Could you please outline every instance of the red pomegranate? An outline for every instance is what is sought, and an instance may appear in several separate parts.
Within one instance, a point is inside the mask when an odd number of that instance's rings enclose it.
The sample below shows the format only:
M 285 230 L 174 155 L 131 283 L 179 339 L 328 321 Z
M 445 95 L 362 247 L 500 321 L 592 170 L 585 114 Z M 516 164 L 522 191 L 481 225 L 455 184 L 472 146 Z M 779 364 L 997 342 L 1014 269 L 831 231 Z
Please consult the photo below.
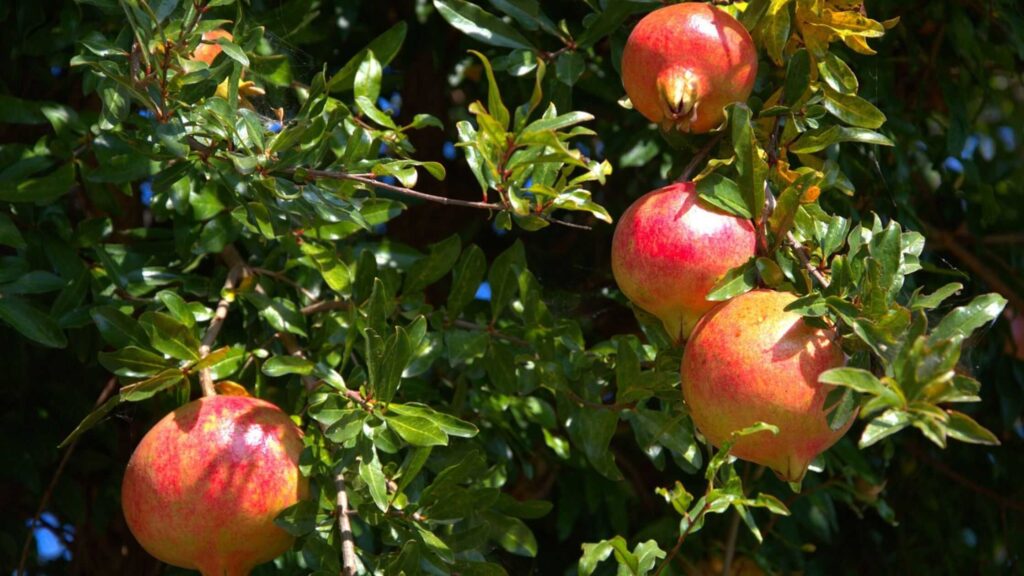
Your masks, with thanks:
M 800 481 L 813 458 L 839 440 L 852 423 L 852 419 L 840 430 L 830 430 L 823 404 L 832 387 L 817 382 L 821 372 L 844 365 L 845 359 L 834 332 L 810 327 L 798 313 L 783 310 L 796 298 L 793 294 L 768 290 L 755 290 L 739 296 L 717 307 L 700 321 L 685 349 L 681 369 L 682 387 L 694 424 L 715 447 L 730 439 L 730 434 L 761 421 L 777 426 L 780 433 L 761 432 L 740 438 L 731 450 L 733 455 L 771 468 L 786 481 Z
M 672 338 L 679 340 L 687 337 L 701 316 L 717 303 L 705 300 L 712 287 L 730 269 L 746 262 L 755 254 L 756 240 L 754 228 L 749 221 L 700 205 L 694 182 L 673 184 L 649 193 L 634 202 L 620 218 L 613 237 L 612 254 L 613 274 L 620 289 L 633 303 L 658 317 Z
M 291 547 L 293 538 L 274 524 L 274 518 L 284 509 L 307 497 L 308 481 L 299 473 L 298 462 L 303 445 L 301 432 L 284 412 L 269 402 L 245 396 L 211 396 L 190 403 L 165 416 L 143 438 L 129 461 L 122 488 L 122 505 L 129 528 L 146 551 L 168 564 L 200 571 L 205 576 L 247 576 L 253 567 L 276 557 Z
M 630 35 L 624 49 L 621 68 L 624 87 L 635 109 L 666 130 L 675 128 L 683 132 L 705 133 L 719 126 L 724 118 L 723 108 L 730 103 L 746 100 L 750 95 L 757 73 L 757 53 L 749 33 L 737 20 L 722 10 L 705 3 L 687 2 L 668 6 L 652 11 L 639 22 Z

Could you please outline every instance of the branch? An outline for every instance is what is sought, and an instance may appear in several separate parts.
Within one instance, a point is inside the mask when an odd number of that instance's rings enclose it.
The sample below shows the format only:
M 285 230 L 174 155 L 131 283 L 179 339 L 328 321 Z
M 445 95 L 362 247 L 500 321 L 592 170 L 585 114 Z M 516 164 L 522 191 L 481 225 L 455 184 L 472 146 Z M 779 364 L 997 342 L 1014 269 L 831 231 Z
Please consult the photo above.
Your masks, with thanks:
M 315 302 L 302 308 L 300 312 L 304 315 L 312 315 L 324 311 L 351 309 L 352 303 L 348 301 L 333 300 Z
M 22 549 L 20 560 L 15 575 L 27 575 L 26 567 L 31 543 L 34 538 L 34 531 L 31 527 L 38 525 L 42 515 L 48 506 L 53 494 L 81 436 L 70 444 L 62 457 L 51 479 L 44 492 L 32 521 L 29 531 Z M 116 377 L 110 377 L 94 404 L 94 409 L 99 407 L 109 399 L 116 389 L 118 381 Z
M 221 291 L 222 295 L 216 309 L 212 320 L 202 341 L 199 352 L 201 358 L 206 358 L 209 354 L 214 343 L 227 317 L 230 305 L 234 297 L 234 293 L 238 280 L 243 273 L 244 265 L 240 260 L 232 265 L 229 270 L 225 282 Z M 213 381 L 211 368 L 207 367 L 200 370 L 200 380 L 203 396 L 215 396 L 216 392 Z
M 349 516 L 350 512 L 343 471 L 339 471 L 334 479 L 337 496 L 336 505 L 337 503 L 338 523 L 341 537 L 342 555 L 342 576 L 356 576 L 356 556 L 353 535 Z
M 819 269 L 810 263 L 808 254 L 804 246 L 799 243 L 791 231 L 787 235 L 787 241 L 800 261 L 801 265 L 814 277 L 823 288 L 829 288 L 829 281 Z
M 734 510 L 733 516 L 730 522 L 723 565 L 722 576 L 731 576 L 732 563 L 734 558 L 741 517 L 738 510 Z
M 284 169 L 282 173 L 292 176 L 305 174 L 316 179 L 348 180 L 361 183 L 365 185 L 390 191 L 406 196 L 450 206 L 456 206 L 495 211 L 505 210 L 507 206 L 498 203 L 477 201 L 468 201 L 429 194 L 400 186 L 385 183 L 378 180 L 372 175 L 356 174 L 338 171 L 311 169 Z M 583 225 L 556 219 L 546 215 L 537 215 L 547 222 L 572 228 L 586 230 L 593 230 L 590 226 Z
M 497 330 L 491 326 L 486 326 L 465 320 L 457 319 L 452 322 L 453 325 L 470 330 L 480 331 L 484 331 L 488 333 L 492 336 L 522 346 L 530 346 L 529 342 L 521 338 L 506 334 Z
M 355 181 L 370 186 L 391 191 L 399 194 L 445 205 L 466 207 L 489 210 L 503 210 L 503 206 L 496 203 L 468 201 L 433 195 L 411 189 L 382 182 L 370 177 L 338 171 L 311 169 L 286 169 L 281 172 L 292 176 L 305 174 L 316 179 L 327 179 Z
M 926 226 L 925 229 L 928 235 L 955 257 L 975 275 L 1008 300 L 1013 308 L 1019 311 L 1024 311 L 1024 296 L 1021 295 L 1008 284 L 999 273 L 995 272 L 976 256 L 961 245 L 957 238 L 950 233 Z

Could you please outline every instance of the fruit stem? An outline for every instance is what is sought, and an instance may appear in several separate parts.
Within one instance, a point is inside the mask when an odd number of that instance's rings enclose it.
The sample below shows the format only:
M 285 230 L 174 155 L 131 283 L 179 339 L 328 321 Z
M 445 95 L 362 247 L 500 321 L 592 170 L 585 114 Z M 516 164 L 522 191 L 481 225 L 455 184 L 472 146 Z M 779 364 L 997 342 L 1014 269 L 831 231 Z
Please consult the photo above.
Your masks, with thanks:
M 199 349 L 200 359 L 207 357 L 227 317 L 231 302 L 233 301 L 236 284 L 244 269 L 244 263 L 232 246 L 224 249 L 226 260 L 233 260 L 227 275 L 216 310 Z M 204 397 L 216 396 L 216 392 L 210 367 L 205 367 L 200 372 L 200 383 Z M 233 255 L 226 255 L 229 249 L 233 251 Z
M 720 131 L 708 141 L 706 145 L 697 152 L 692 159 L 684 169 L 679 177 L 675 181 L 682 183 L 689 182 L 698 165 L 700 165 L 712 150 L 722 139 L 725 135 L 725 131 Z

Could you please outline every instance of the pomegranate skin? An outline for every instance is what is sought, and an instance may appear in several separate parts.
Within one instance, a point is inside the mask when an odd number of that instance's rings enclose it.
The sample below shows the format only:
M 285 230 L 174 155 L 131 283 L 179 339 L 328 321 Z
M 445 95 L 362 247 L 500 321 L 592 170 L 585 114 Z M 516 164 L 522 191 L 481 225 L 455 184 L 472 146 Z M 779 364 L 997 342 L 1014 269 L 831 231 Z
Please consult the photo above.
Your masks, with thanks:
M 798 314 L 783 309 L 797 298 L 789 293 L 766 290 L 755 290 L 739 296 L 715 308 L 699 323 L 685 349 L 681 369 L 683 393 L 696 427 L 716 447 L 729 440 L 731 433 L 761 421 L 777 426 L 780 433 L 760 432 L 738 439 L 731 452 L 736 457 L 772 468 L 783 481 L 800 481 L 813 459 L 840 439 L 852 424 L 853 418 L 840 430 L 832 431 L 827 424 L 824 402 L 833 387 L 817 382 L 821 372 L 845 365 L 845 358 L 833 332 L 811 327 Z
M 216 58 L 222 51 L 222 47 L 216 42 L 221 37 L 233 42 L 233 37 L 231 33 L 222 29 L 216 29 L 203 33 L 202 41 L 192 54 L 192 60 L 204 62 L 210 66 Z
M 667 131 L 673 128 L 690 133 L 705 133 L 718 127 L 724 119 L 724 107 L 733 102 L 746 101 L 752 90 L 757 74 L 757 53 L 750 35 L 741 23 L 724 11 L 705 3 L 691 2 L 671 5 L 652 11 L 639 22 L 630 35 L 624 48 L 621 68 L 624 87 L 635 109 Z
M 671 337 L 678 341 L 686 338 L 702 315 L 715 306 L 715 302 L 707 301 L 706 296 L 717 281 L 731 269 L 744 263 L 755 255 L 756 237 L 753 225 L 749 221 L 700 205 L 694 182 L 673 184 L 653 191 L 636 200 L 621 216 L 614 233 L 612 249 L 612 270 L 619 288 L 636 305 L 658 317 Z
M 293 538 L 273 523 L 278 513 L 308 496 L 308 480 L 301 475 L 297 464 L 303 448 L 301 432 L 277 406 L 255 398 L 239 396 L 211 396 L 190 403 L 165 416 L 143 438 L 128 463 L 122 488 L 122 506 L 129 528 L 146 551 L 167 564 L 198 570 L 205 576 L 246 576 L 255 565 L 274 559 L 291 547 Z

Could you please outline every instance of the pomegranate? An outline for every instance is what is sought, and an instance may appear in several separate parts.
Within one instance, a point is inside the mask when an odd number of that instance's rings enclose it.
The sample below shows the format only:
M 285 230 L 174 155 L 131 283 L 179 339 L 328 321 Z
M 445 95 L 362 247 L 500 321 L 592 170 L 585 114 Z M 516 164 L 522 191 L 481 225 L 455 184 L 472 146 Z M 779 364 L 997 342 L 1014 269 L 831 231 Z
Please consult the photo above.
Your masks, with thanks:
M 301 432 L 284 412 L 266 401 L 244 396 L 211 396 L 184 405 L 160 420 L 143 438 L 129 461 L 122 488 L 122 505 L 129 528 L 143 547 L 152 555 L 168 564 L 200 571 L 205 576 L 246 576 L 255 565 L 271 560 L 291 547 L 293 538 L 274 524 L 274 518 L 284 509 L 307 497 L 308 481 L 299 473 L 298 462 L 303 445 Z
M 757 53 L 749 33 L 737 20 L 722 10 L 705 3 L 687 2 L 668 6 L 652 11 L 639 22 L 630 35 L 624 48 L 621 68 L 624 87 L 635 109 L 667 131 L 674 128 L 683 132 L 705 133 L 718 127 L 724 119 L 724 107 L 731 103 L 746 100 L 751 93 L 757 73 Z
M 673 184 L 653 191 L 636 200 L 620 218 L 613 237 L 612 254 L 613 274 L 621 290 L 633 303 L 658 317 L 672 338 L 678 341 L 687 337 L 701 316 L 716 304 L 705 299 L 714 284 L 730 269 L 746 262 L 755 254 L 756 238 L 751 222 L 699 204 L 694 182 Z
M 203 33 L 202 41 L 193 53 L 192 59 L 198 61 L 204 62 L 210 66 L 216 58 L 221 52 L 223 48 L 216 42 L 220 38 L 224 38 L 232 42 L 233 38 L 231 33 L 222 29 L 216 29 Z
M 830 430 L 823 404 L 832 387 L 818 382 L 820 373 L 844 365 L 845 359 L 834 332 L 810 327 L 798 313 L 783 310 L 796 298 L 793 294 L 768 290 L 755 290 L 734 298 L 711 311 L 699 323 L 685 349 L 681 369 L 683 393 L 695 425 L 711 443 L 717 446 L 730 439 L 731 433 L 761 421 L 777 426 L 780 433 L 761 432 L 740 438 L 733 447 L 732 454 L 740 458 L 770 467 L 785 481 L 800 481 L 813 458 L 839 440 L 852 423 L 852 419 L 840 430 Z

